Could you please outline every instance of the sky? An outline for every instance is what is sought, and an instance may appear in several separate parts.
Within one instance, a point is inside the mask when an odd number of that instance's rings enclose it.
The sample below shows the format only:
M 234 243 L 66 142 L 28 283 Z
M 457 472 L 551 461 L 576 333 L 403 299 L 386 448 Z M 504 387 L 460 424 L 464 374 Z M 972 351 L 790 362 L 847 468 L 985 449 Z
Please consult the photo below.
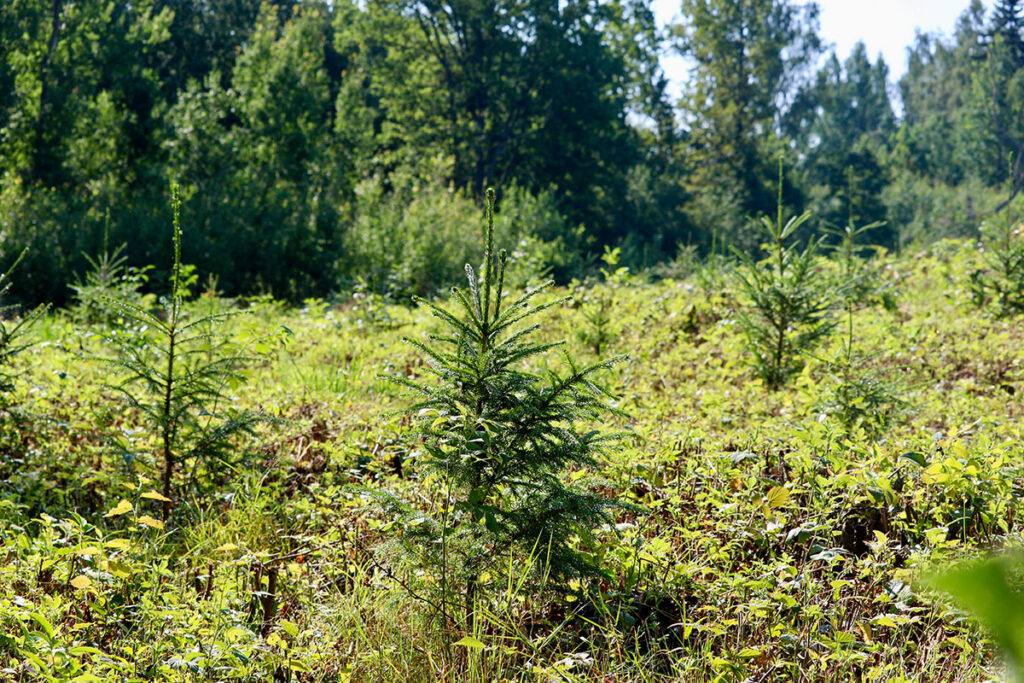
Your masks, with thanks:
M 825 44 L 834 44 L 840 59 L 844 59 L 858 40 L 864 41 L 872 60 L 881 53 L 889 67 L 891 80 L 896 81 L 906 70 L 906 48 L 912 44 L 917 28 L 929 32 L 939 31 L 951 35 L 958 17 L 969 5 L 970 0 L 818 0 L 820 11 L 820 34 Z M 673 84 L 672 93 L 678 94 L 687 74 L 687 64 L 681 57 L 667 56 L 663 61 L 663 67 Z M 679 18 L 680 0 L 654 0 L 653 4 L 657 20 L 663 25 Z M 984 5 L 990 9 L 993 0 L 985 0 Z

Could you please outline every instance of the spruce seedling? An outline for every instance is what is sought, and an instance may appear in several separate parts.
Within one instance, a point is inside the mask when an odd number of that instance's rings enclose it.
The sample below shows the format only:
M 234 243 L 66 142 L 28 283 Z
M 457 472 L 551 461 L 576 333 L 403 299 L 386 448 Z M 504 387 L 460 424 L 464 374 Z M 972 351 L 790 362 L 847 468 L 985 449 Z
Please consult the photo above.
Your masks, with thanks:
M 1004 317 L 1017 315 L 1024 312 L 1024 223 L 1015 218 L 1007 208 L 1000 222 L 987 221 L 981 226 L 982 240 L 982 252 L 986 267 L 975 272 L 972 276 L 971 284 L 975 302 L 982 306 L 991 301 L 995 303 L 999 315 Z
M 836 358 L 828 363 L 833 383 L 822 404 L 822 408 L 847 430 L 862 428 L 870 435 L 878 435 L 885 431 L 896 417 L 907 408 L 907 404 L 903 397 L 906 389 L 899 382 L 888 379 L 885 375 L 872 369 L 862 354 L 855 351 L 855 344 L 852 303 L 847 308 L 846 332 Z
M 184 305 L 181 253 L 180 198 L 177 184 L 171 187 L 173 218 L 173 258 L 170 294 L 162 299 L 159 315 L 141 308 L 128 300 L 112 298 L 108 301 L 126 321 L 129 329 L 115 330 L 110 337 L 118 356 L 110 361 L 119 373 L 120 381 L 113 386 L 157 433 L 162 461 L 161 481 L 165 517 L 176 492 L 176 471 L 190 465 L 189 484 L 195 484 L 200 473 L 216 480 L 220 475 L 231 438 L 242 432 L 250 432 L 260 417 L 248 411 L 238 412 L 223 409 L 228 398 L 224 392 L 231 383 L 244 381 L 243 370 L 252 360 L 244 351 L 220 336 L 219 326 L 233 311 L 189 318 Z
M 108 326 L 117 323 L 116 311 L 111 309 L 108 302 L 112 299 L 127 302 L 139 308 L 148 309 L 152 302 L 152 295 L 145 294 L 141 291 L 148 281 L 148 272 L 152 269 L 152 265 L 140 268 L 129 266 L 125 250 L 127 246 L 123 244 L 111 251 L 105 245 L 102 252 L 95 257 L 84 255 L 91 268 L 83 278 L 70 286 L 75 293 L 76 304 L 72 312 L 75 318 L 86 324 L 102 323 Z
M 31 326 L 46 310 L 46 306 L 39 306 L 24 315 L 8 317 L 14 307 L 8 306 L 0 306 L 0 408 L 6 409 L 10 407 L 9 394 L 14 390 L 14 381 L 18 374 L 12 368 L 14 358 L 32 345 L 26 341 L 26 334 Z M 25 256 L 27 250 L 23 250 L 12 265 L 0 275 L 0 298 L 7 294 L 13 284 L 11 276 L 13 272 Z
M 435 303 L 419 300 L 446 330 L 423 341 L 407 341 L 428 359 L 434 382 L 422 383 L 402 377 L 390 377 L 421 397 L 407 412 L 418 419 L 417 435 L 423 441 L 422 470 L 436 485 L 441 497 L 429 511 L 410 508 L 391 496 L 385 502 L 398 515 L 390 543 L 421 577 L 432 597 L 426 598 L 450 623 L 461 605 L 470 625 L 475 604 L 490 586 L 503 586 L 502 574 L 537 548 L 545 556 L 544 569 L 553 584 L 564 586 L 567 579 L 596 572 L 595 566 L 575 545 L 601 524 L 612 522 L 607 511 L 618 503 L 589 491 L 579 474 L 597 465 L 596 457 L 615 435 L 581 428 L 581 423 L 618 410 L 610 405 L 610 394 L 595 381 L 595 376 L 618 362 L 619 358 L 582 366 L 564 352 L 565 372 L 530 373 L 523 369 L 524 360 L 539 357 L 564 343 L 531 341 L 540 326 L 536 317 L 566 300 L 535 301 L 552 283 L 532 287 L 510 302 L 505 287 L 507 252 L 494 253 L 494 191 L 487 190 L 483 263 L 480 275 L 467 263 L 468 290 L 454 288 L 450 294 L 454 313 Z M 568 484 L 564 475 L 573 467 L 573 482 Z
M 837 356 L 827 363 L 834 382 L 822 405 L 823 409 L 849 431 L 859 427 L 874 436 L 886 430 L 893 419 L 907 407 L 903 399 L 904 389 L 900 384 L 871 369 L 863 355 L 855 351 L 854 311 L 878 295 L 887 309 L 896 305 L 886 286 L 879 286 L 877 273 L 865 264 L 860 254 L 863 248 L 856 239 L 870 230 L 885 224 L 877 222 L 858 227 L 854 223 L 851 209 L 849 223 L 843 228 L 828 231 L 839 238 L 835 251 L 842 267 L 835 287 L 845 298 L 846 320 L 845 333 Z
M 748 302 L 747 308 L 738 311 L 738 319 L 745 336 L 755 372 L 772 391 L 778 389 L 804 367 L 801 357 L 831 333 L 834 324 L 830 315 L 835 302 L 834 290 L 817 269 L 820 240 L 811 239 L 802 250 L 787 243 L 801 226 L 812 217 L 808 211 L 783 223 L 784 209 L 782 196 L 783 168 L 780 158 L 777 216 L 775 222 L 766 216 L 758 222 L 771 239 L 767 247 L 769 258 L 757 263 L 749 255 L 733 248 L 741 262 L 735 273 L 735 281 Z

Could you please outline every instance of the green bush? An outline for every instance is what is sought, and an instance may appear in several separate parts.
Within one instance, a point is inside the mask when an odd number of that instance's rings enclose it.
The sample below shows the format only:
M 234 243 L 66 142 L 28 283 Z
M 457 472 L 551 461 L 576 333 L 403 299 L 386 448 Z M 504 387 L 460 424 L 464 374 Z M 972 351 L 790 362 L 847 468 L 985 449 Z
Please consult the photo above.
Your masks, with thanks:
M 353 224 L 345 235 L 344 258 L 338 269 L 351 281 L 361 280 L 367 290 L 398 299 L 435 294 L 456 283 L 451 275 L 472 259 L 479 235 L 475 227 L 480 215 L 479 207 L 461 194 L 435 185 L 418 186 L 410 182 L 388 193 L 378 181 L 369 181 L 361 185 Z M 561 277 L 572 274 L 578 265 L 580 232 L 569 229 L 548 193 L 535 197 L 524 191 L 513 188 L 504 197 L 496 226 L 516 245 L 510 253 L 509 284 L 520 285 L 539 275 L 554 272 Z

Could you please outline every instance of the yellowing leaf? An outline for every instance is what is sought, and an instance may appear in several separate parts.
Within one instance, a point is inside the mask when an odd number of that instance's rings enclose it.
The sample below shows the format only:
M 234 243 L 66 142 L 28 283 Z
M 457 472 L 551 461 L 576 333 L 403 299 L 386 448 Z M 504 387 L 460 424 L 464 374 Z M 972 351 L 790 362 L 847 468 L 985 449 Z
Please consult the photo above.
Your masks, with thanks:
M 784 487 L 776 486 L 770 489 L 766 496 L 766 502 L 769 508 L 775 509 L 783 507 L 789 503 L 790 497 L 790 491 Z
M 127 551 L 131 549 L 131 543 L 126 539 L 116 539 L 108 541 L 104 544 L 107 548 L 112 548 L 124 551 Z
M 130 578 L 131 574 L 130 568 L 126 565 L 118 561 L 110 561 L 108 564 L 108 570 L 114 577 L 125 579 Z
M 164 529 L 164 523 L 148 515 L 144 515 L 138 518 L 138 523 L 157 529 Z
M 72 586 L 78 589 L 85 589 L 91 585 L 91 580 L 87 576 L 83 575 L 79 575 L 70 582 Z
M 109 518 L 131 512 L 133 511 L 133 506 L 127 500 L 123 499 L 116 506 L 107 512 L 104 516 Z
M 148 492 L 141 494 L 141 498 L 149 499 L 154 500 L 165 502 L 172 502 L 172 500 L 159 493 L 155 491 L 148 491 Z
M 93 556 L 101 554 L 102 552 L 101 548 L 94 546 L 87 546 L 87 547 L 76 550 L 75 554 L 80 556 L 85 555 Z
M 230 642 L 234 642 L 240 638 L 247 635 L 251 635 L 251 633 L 237 627 L 233 627 L 228 629 L 225 633 L 225 638 Z
M 466 636 L 453 644 L 458 646 L 462 646 L 473 649 L 483 649 L 485 646 L 483 642 L 470 636 Z

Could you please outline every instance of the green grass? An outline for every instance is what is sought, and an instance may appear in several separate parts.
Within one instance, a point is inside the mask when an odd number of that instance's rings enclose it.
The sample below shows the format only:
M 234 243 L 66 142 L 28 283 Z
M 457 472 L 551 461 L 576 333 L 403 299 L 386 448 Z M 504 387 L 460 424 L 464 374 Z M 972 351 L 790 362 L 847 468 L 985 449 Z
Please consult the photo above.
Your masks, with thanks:
M 382 486 L 429 509 L 440 496 L 418 473 L 409 423 L 398 412 L 409 400 L 379 375 L 421 376 L 424 360 L 399 337 L 422 338 L 435 328 L 427 313 L 362 297 L 334 307 L 314 300 L 294 310 L 260 299 L 228 323 L 232 335 L 263 355 L 246 383 L 231 388 L 233 403 L 279 419 L 260 426 L 257 440 L 241 443 L 229 487 L 201 500 L 184 494 L 161 529 L 161 501 L 143 495 L 160 488 L 157 438 L 106 389 L 101 330 L 73 325 L 68 314 L 52 313 L 34 328 L 36 347 L 21 357 L 15 411 L 5 418 L 0 466 L 0 680 L 159 681 L 978 681 L 1002 675 L 992 645 L 969 619 L 924 589 L 917 578 L 937 564 L 1020 542 L 1024 471 L 1020 445 L 1024 428 L 1024 327 L 972 306 L 969 283 L 977 257 L 968 245 L 943 243 L 924 253 L 886 262 L 882 274 L 900 288 L 895 311 L 870 306 L 853 314 L 858 348 L 868 369 L 902 382 L 909 407 L 882 433 L 845 429 L 820 409 L 835 380 L 828 364 L 842 342 L 837 336 L 782 391 L 768 392 L 748 366 L 733 291 L 710 285 L 715 273 L 648 284 L 624 277 L 575 294 L 612 301 L 616 334 L 600 352 L 631 357 L 605 377 L 627 417 L 597 427 L 630 432 L 624 446 L 601 465 L 607 491 L 646 508 L 647 513 L 626 512 L 597 539 L 609 578 L 591 590 L 592 599 L 535 597 L 513 579 L 484 605 L 472 633 L 448 632 L 391 577 L 375 548 L 388 521 L 365 493 Z M 565 338 L 584 361 L 595 356 L 578 334 L 588 309 L 568 304 L 550 313 L 545 338 Z M 525 561 L 544 563 L 541 549 Z

